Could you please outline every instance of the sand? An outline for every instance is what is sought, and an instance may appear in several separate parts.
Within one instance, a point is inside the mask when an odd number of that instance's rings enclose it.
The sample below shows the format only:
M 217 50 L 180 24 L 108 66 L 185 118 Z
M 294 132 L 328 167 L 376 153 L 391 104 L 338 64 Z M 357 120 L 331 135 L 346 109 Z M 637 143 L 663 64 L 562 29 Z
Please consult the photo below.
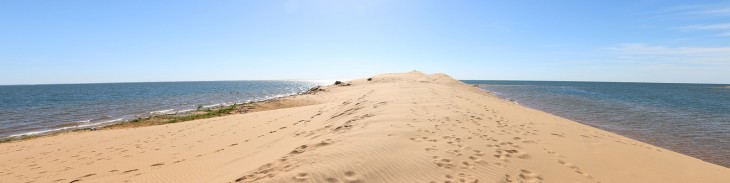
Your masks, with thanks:
M 352 86 L 327 86 L 321 92 L 285 98 L 306 105 L 255 112 L 165 125 L 70 133 L 0 144 L 0 182 L 365 182 L 554 182 L 730 182 L 730 169 L 601 130 L 500 99 L 480 89 L 457 81 L 444 74 L 427 75 L 419 72 L 375 75 L 370 82 L 365 79 L 349 81 Z

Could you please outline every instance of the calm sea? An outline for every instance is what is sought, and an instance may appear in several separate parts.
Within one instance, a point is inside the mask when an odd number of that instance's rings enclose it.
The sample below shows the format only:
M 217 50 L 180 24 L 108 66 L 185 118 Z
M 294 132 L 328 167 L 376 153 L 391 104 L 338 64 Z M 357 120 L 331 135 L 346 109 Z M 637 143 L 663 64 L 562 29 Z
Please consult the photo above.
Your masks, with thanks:
M 35 134 L 77 128 L 91 127 L 155 115 L 173 114 L 189 112 L 200 107 L 207 108 L 261 100 L 296 94 L 323 83 L 319 82 L 299 81 L 211 81 L 209 82 L 165 82 L 131 83 L 87 84 L 31 85 L 0 86 L 0 138 L 25 134 Z
M 724 85 L 698 84 L 629 83 L 599 82 L 562 82 L 540 81 L 478 81 L 470 80 L 463 82 L 471 84 L 482 84 L 483 89 L 494 92 L 496 96 L 511 99 L 520 104 L 536 109 L 645 142 L 688 155 L 726 167 L 730 167 L 730 88 L 719 88 Z

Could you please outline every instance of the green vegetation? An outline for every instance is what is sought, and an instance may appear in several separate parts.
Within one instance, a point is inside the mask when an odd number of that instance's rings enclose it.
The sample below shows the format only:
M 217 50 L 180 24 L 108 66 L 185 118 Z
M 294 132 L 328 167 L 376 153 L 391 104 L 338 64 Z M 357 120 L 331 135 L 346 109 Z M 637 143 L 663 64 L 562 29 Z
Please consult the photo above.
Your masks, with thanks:
M 202 119 L 216 117 L 226 115 L 236 110 L 240 106 L 237 104 L 232 105 L 214 109 L 208 109 L 200 110 L 203 108 L 199 105 L 198 110 L 190 114 L 180 115 L 160 116 L 156 116 L 144 118 L 140 118 L 129 121 L 128 123 L 138 123 L 161 124 L 174 123 Z M 108 127 L 114 127 L 118 125 L 112 125 Z M 120 125 L 125 125 L 125 123 L 121 123 Z
M 213 110 L 209 109 L 204 110 L 202 114 L 200 113 L 196 114 L 196 113 L 188 115 L 182 116 L 171 116 L 166 118 L 170 118 L 169 120 L 164 123 L 173 123 L 187 121 L 199 119 L 203 119 L 208 118 L 220 116 L 228 114 L 237 109 L 237 105 L 235 104 L 233 105 Z

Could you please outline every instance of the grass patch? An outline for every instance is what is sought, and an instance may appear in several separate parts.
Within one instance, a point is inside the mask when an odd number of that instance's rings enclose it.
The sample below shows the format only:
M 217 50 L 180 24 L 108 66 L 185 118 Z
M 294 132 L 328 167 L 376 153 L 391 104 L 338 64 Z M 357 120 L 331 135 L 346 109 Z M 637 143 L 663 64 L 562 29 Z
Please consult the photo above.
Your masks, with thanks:
M 125 127 L 134 126 L 143 126 L 173 123 L 203 119 L 222 116 L 231 114 L 235 112 L 239 112 L 238 108 L 243 105 L 235 104 L 233 105 L 211 109 L 198 110 L 189 114 L 177 115 L 171 115 L 155 116 L 144 118 L 140 118 L 136 119 L 123 123 L 107 126 L 105 128 Z
M 225 115 L 229 114 L 238 108 L 236 104 L 233 105 L 213 110 L 209 109 L 202 111 L 205 113 L 196 113 L 188 115 L 182 116 L 169 116 L 170 119 L 164 123 L 172 123 L 202 119 L 216 117 Z

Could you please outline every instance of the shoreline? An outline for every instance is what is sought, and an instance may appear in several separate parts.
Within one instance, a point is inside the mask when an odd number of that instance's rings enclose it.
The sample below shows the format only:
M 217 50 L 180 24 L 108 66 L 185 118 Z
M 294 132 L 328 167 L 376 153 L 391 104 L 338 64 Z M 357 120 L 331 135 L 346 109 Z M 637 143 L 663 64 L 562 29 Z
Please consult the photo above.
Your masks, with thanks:
M 241 114 L 249 112 L 263 111 L 259 109 L 267 104 L 275 102 L 299 95 L 305 95 L 316 91 L 322 86 L 317 86 L 311 88 L 306 91 L 297 93 L 284 95 L 266 99 L 253 101 L 242 103 L 234 103 L 230 104 L 226 103 L 207 105 L 199 105 L 198 109 L 188 110 L 183 110 L 173 113 L 166 113 L 160 112 L 165 110 L 148 112 L 148 116 L 131 119 L 120 118 L 106 121 L 100 123 L 76 125 L 73 126 L 64 124 L 57 126 L 64 126 L 57 128 L 44 130 L 25 132 L 20 134 L 16 134 L 3 137 L 0 137 L 0 143 L 5 143 L 32 139 L 68 133 L 126 128 L 132 128 L 182 122 L 194 120 L 218 117 L 235 114 Z
M 662 87 L 655 87 L 643 85 L 629 86 L 593 84 L 589 85 L 554 82 L 532 83 L 534 86 L 514 88 L 508 87 L 483 87 L 484 90 L 493 92 L 496 96 L 506 100 L 513 99 L 526 107 L 541 111 L 586 125 L 621 135 L 635 140 L 681 153 L 714 164 L 730 168 L 728 153 L 727 128 L 722 128 L 716 124 L 727 124 L 728 115 L 723 113 L 727 107 L 724 103 L 727 99 L 715 97 L 728 96 L 716 86 L 706 85 L 668 84 Z M 620 91 L 637 91 L 642 90 L 645 94 L 636 94 Z M 718 106 L 713 108 L 699 111 L 705 106 Z M 692 92 L 686 94 L 676 91 L 691 90 Z
M 730 182 L 730 169 L 524 106 L 497 97 L 487 91 L 455 80 L 444 74 L 425 74 L 418 72 L 380 75 L 319 88 L 314 93 L 293 96 L 259 107 L 260 111 L 135 128 L 125 127 L 81 133 L 70 133 L 0 144 L 0 172 L 0 180 L 48 182 L 125 182 L 327 182 L 428 182 L 432 181 L 505 182 Z
M 542 112 L 555 116 L 555 117 L 567 119 L 583 125 L 602 130 L 622 136 L 638 142 L 649 144 L 653 146 L 657 146 L 662 148 L 666 148 L 672 151 L 677 151 L 669 148 L 656 145 L 653 144 L 656 142 L 649 142 L 636 138 L 630 136 L 637 134 L 624 134 L 606 129 L 596 125 L 580 121 L 575 119 L 571 119 L 567 117 L 564 117 L 560 115 L 538 109 L 525 105 L 523 105 L 516 100 L 510 98 L 493 95 L 493 96 L 505 101 L 510 102 L 523 107 Z M 682 153 L 679 153 L 696 159 L 704 162 L 727 168 L 730 168 L 730 167 L 720 164 L 702 159 Z M 490 90 L 479 88 L 494 95 L 495 92 Z

